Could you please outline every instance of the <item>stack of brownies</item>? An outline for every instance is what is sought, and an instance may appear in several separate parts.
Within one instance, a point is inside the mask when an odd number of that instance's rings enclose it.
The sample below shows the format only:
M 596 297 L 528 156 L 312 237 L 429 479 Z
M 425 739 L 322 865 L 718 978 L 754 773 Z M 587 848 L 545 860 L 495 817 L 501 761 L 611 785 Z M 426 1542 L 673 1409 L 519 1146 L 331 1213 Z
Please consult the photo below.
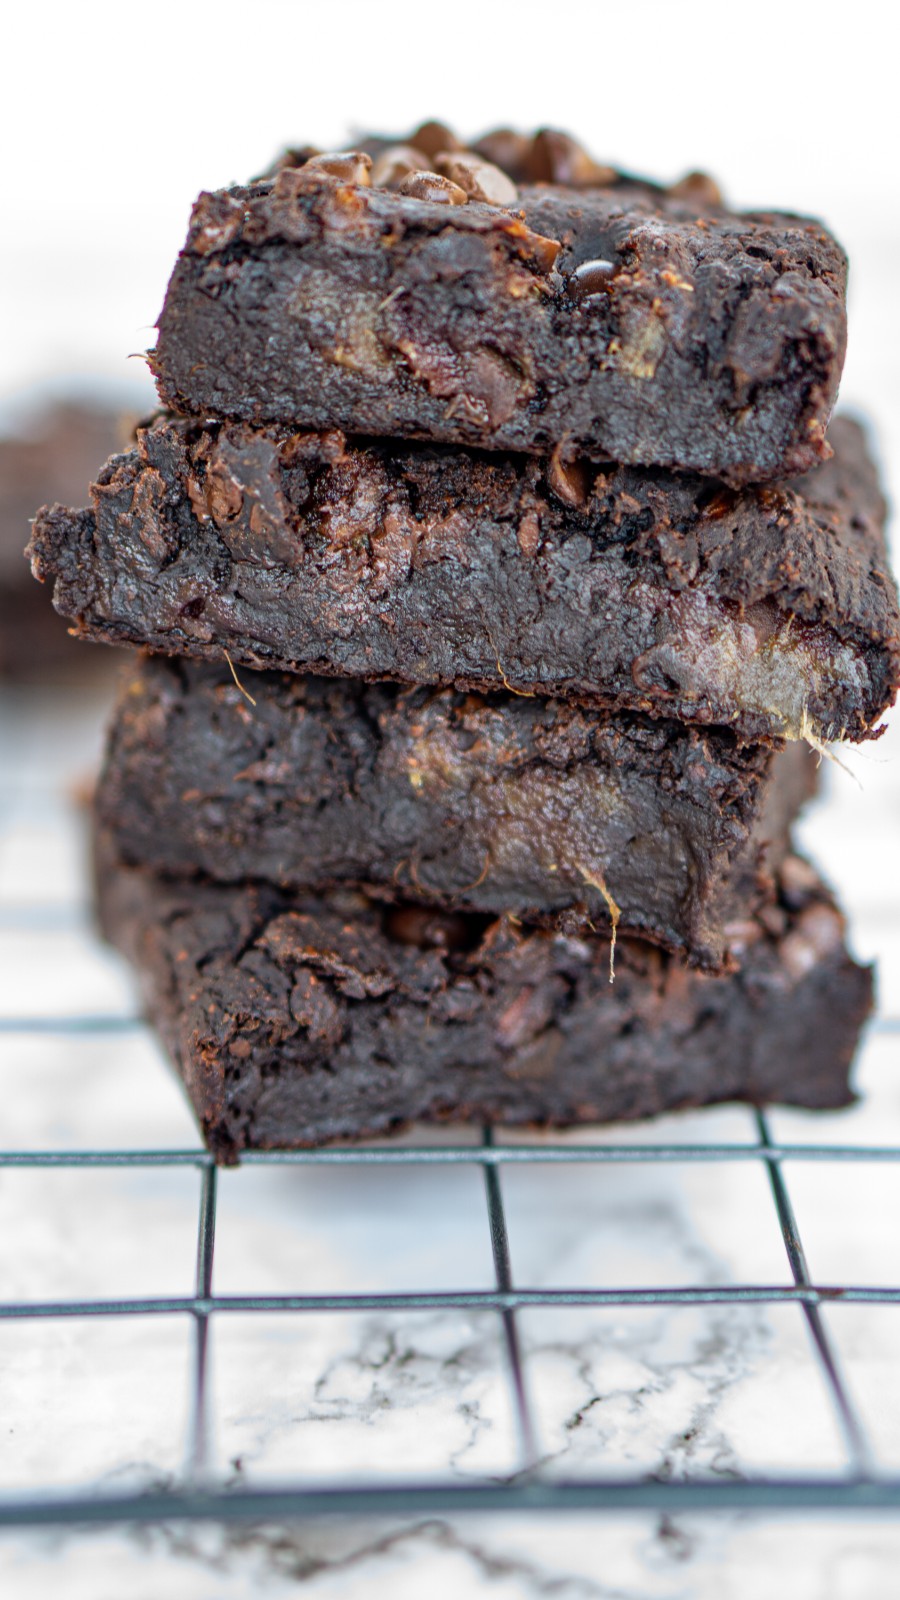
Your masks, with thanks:
M 814 786 L 826 742 L 871 737 L 898 684 L 900 618 L 883 542 L 884 505 L 859 426 L 830 419 L 845 347 L 845 258 L 821 225 L 793 216 L 728 213 L 710 179 L 695 174 L 668 189 L 600 167 L 566 135 L 495 133 L 464 149 L 446 127 L 431 122 L 402 144 L 372 138 L 350 154 L 292 150 L 261 181 L 200 197 L 167 293 L 152 361 L 165 410 L 99 473 L 89 510 L 44 509 L 30 546 L 36 576 L 55 579 L 55 604 L 85 638 L 146 646 L 117 708 L 96 804 L 99 899 L 104 930 L 131 958 L 211 1147 L 225 1161 L 249 1147 L 294 1146 L 388 1131 L 415 1119 L 557 1124 L 625 1119 L 721 1099 L 846 1104 L 851 1056 L 871 999 L 871 976 L 846 954 L 841 915 L 811 868 L 791 853 L 790 825 Z

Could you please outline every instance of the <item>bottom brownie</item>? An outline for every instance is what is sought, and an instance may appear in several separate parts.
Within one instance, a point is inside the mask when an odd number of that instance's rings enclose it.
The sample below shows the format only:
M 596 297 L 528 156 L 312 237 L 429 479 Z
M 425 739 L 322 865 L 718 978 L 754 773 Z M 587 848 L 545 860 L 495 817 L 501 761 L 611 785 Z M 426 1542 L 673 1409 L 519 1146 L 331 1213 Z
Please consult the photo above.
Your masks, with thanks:
M 265 885 L 233 887 L 163 878 L 119 864 L 102 836 L 96 853 L 102 929 L 138 969 L 149 1019 L 157 1027 L 179 1070 L 208 1144 L 221 1161 L 234 1160 L 243 1149 L 295 1147 L 388 1133 L 414 1121 L 467 1121 L 551 1125 L 628 1120 L 715 1101 L 784 1102 L 823 1109 L 851 1101 L 848 1073 L 860 1028 L 871 1008 L 873 975 L 846 954 L 842 916 L 808 865 L 792 856 L 782 866 L 779 904 L 731 931 L 740 969 L 721 978 L 690 970 L 679 960 L 635 939 L 620 941 L 614 985 L 609 982 L 608 940 L 521 927 L 515 921 L 375 905 L 348 891 L 317 898 L 294 896 Z

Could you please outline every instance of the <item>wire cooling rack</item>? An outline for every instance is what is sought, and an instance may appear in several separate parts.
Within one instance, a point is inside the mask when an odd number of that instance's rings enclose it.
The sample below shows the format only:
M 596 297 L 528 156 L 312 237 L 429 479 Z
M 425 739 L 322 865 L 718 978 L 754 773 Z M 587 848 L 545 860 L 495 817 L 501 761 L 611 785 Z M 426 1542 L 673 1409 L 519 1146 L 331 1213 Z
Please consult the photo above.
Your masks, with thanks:
M 900 1163 L 900 1148 L 774 1143 L 764 1114 L 757 1113 L 758 1139 L 755 1143 L 570 1145 L 549 1141 L 531 1146 L 502 1146 L 486 1128 L 480 1144 L 414 1148 L 375 1146 L 246 1155 L 246 1168 L 290 1164 L 338 1167 L 473 1164 L 481 1171 L 496 1282 L 491 1290 L 319 1294 L 217 1295 L 211 1289 L 216 1230 L 217 1168 L 206 1154 L 195 1150 L 149 1151 L 8 1152 L 0 1154 L 0 1168 L 58 1169 L 188 1167 L 199 1174 L 195 1292 L 185 1297 L 0 1302 L 0 1319 L 162 1317 L 187 1314 L 193 1319 L 192 1401 L 183 1486 L 163 1492 L 66 1494 L 0 1498 L 0 1526 L 169 1521 L 174 1519 L 267 1520 L 321 1513 L 435 1514 L 477 1509 L 510 1511 L 655 1509 L 659 1512 L 714 1509 L 867 1510 L 900 1507 L 900 1476 L 877 1471 L 862 1419 L 854 1405 L 821 1315 L 822 1306 L 833 1303 L 900 1304 L 900 1287 L 819 1286 L 811 1280 L 784 1170 L 784 1162 Z M 286 1483 L 276 1487 L 220 1487 L 209 1480 L 207 1440 L 211 1420 L 206 1358 L 212 1321 L 236 1313 L 425 1311 L 488 1310 L 499 1318 L 518 1431 L 519 1467 L 508 1479 L 413 1481 L 381 1485 Z M 519 1343 L 517 1313 L 533 1307 L 747 1304 L 800 1305 L 845 1447 L 847 1470 L 831 1476 L 729 1478 L 702 1476 L 675 1481 L 649 1477 L 605 1477 L 567 1481 L 545 1477 L 538 1465 L 535 1422 Z M 503 1170 L 514 1163 L 756 1163 L 765 1168 L 793 1282 L 780 1286 L 751 1283 L 694 1287 L 532 1289 L 517 1287 L 512 1274 L 503 1191 Z M 114 1017 L 77 1020 L 80 1032 L 129 1026 Z M 35 1018 L 6 1024 L 17 1032 L 67 1025 Z
M 0 1176 L 16 1169 L 45 1175 L 62 1170 L 74 1176 L 98 1169 L 128 1169 L 150 1183 L 177 1168 L 196 1174 L 196 1266 L 192 1292 L 186 1295 L 25 1300 L 6 1297 L 0 1281 L 0 1325 L 67 1319 L 179 1318 L 192 1324 L 191 1397 L 183 1469 L 172 1487 L 110 1490 L 103 1484 L 76 1489 L 0 1493 L 0 1527 L 190 1520 L 268 1521 L 329 1513 L 434 1515 L 473 1510 L 514 1512 L 648 1509 L 659 1513 L 710 1510 L 859 1511 L 900 1508 L 900 1473 L 881 1469 L 822 1311 L 835 1303 L 900 1307 L 900 1286 L 820 1283 L 810 1274 L 789 1185 L 789 1173 L 803 1163 L 876 1167 L 900 1163 L 900 1145 L 778 1142 L 766 1115 L 756 1113 L 756 1137 L 737 1142 L 671 1143 L 654 1138 L 652 1124 L 639 1141 L 572 1143 L 548 1138 L 530 1143 L 503 1143 L 501 1130 L 483 1129 L 479 1142 L 419 1146 L 380 1144 L 297 1152 L 247 1154 L 235 1181 L 254 1168 L 329 1167 L 344 1175 L 364 1167 L 415 1167 L 433 1175 L 450 1166 L 479 1173 L 495 1281 L 490 1288 L 265 1294 L 217 1293 L 213 1278 L 219 1172 L 202 1149 L 29 1149 L 0 1151 Z M 844 1449 L 841 1471 L 782 1475 L 691 1472 L 683 1476 L 601 1474 L 562 1477 L 541 1459 L 534 1399 L 521 1346 L 520 1317 L 536 1308 L 718 1307 L 792 1307 L 806 1322 L 812 1351 Z M 324 1313 L 360 1316 L 373 1313 L 481 1312 L 496 1320 L 517 1435 L 517 1461 L 509 1473 L 375 1481 L 306 1477 L 271 1484 L 227 1483 L 213 1467 L 210 1444 L 218 1420 L 209 1360 L 211 1331 L 235 1314 Z M 612 1165 L 747 1164 L 764 1173 L 790 1270 L 781 1284 L 750 1281 L 675 1286 L 533 1287 L 519 1284 L 514 1273 L 504 1197 L 504 1178 L 514 1167 L 577 1164 L 597 1172 Z M 0 1018 L 0 1036 L 48 1036 L 81 1049 L 120 1037 L 123 1045 L 143 1026 L 136 1017 L 111 1013 L 64 1017 L 34 1013 Z M 55 913 L 22 902 L 0 909 L 2 927 L 39 934 Z M 891 1050 L 900 1040 L 900 1020 L 876 1021 L 873 1032 Z M 303 1224 L 315 1230 L 315 1215 Z

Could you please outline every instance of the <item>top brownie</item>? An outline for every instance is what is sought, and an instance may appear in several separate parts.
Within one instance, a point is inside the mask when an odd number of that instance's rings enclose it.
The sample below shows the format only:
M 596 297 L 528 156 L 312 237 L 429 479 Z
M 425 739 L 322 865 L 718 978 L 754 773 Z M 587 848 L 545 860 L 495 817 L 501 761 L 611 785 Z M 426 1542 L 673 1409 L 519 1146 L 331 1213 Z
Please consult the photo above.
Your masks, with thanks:
M 545 131 L 530 139 L 500 131 L 464 150 L 450 131 L 432 122 L 400 146 L 372 139 L 347 156 L 289 151 L 272 174 L 250 185 L 200 195 L 166 297 L 151 363 L 164 401 L 178 411 L 533 453 L 570 452 L 601 460 L 685 468 L 739 485 L 805 471 L 827 455 L 824 430 L 836 396 L 844 355 L 846 261 L 838 245 L 817 222 L 789 215 L 728 212 L 710 180 L 696 174 L 667 189 L 599 166 L 566 136 Z

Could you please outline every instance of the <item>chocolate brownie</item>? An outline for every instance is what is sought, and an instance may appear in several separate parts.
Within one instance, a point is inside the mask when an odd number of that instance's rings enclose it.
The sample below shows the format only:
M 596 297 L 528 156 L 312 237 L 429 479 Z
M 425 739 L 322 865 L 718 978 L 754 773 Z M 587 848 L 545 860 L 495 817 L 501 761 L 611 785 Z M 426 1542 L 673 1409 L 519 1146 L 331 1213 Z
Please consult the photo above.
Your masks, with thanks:
M 109 670 L 111 663 L 92 658 L 73 644 L 65 626 L 32 584 L 24 554 L 37 506 L 49 499 L 82 499 L 103 461 L 127 439 L 112 408 L 99 402 L 73 400 L 47 407 L 33 416 L 21 416 L 21 434 L 10 433 L 0 439 L 0 677 L 30 677 L 94 667 Z
M 729 213 L 710 180 L 695 176 L 668 189 L 602 168 L 563 136 L 543 133 L 533 142 L 490 136 L 472 152 L 433 124 L 396 150 L 379 141 L 338 156 L 292 152 L 274 174 L 252 184 L 200 195 L 167 292 L 151 361 L 164 402 L 177 410 L 310 428 L 340 427 L 358 433 L 459 443 L 496 450 L 585 454 L 593 459 L 681 467 L 741 484 L 805 471 L 825 454 L 824 437 L 843 365 L 846 335 L 844 254 L 820 223 L 791 215 Z
M 699 478 L 631 467 L 593 468 L 440 447 L 349 441 L 340 433 L 312 434 L 162 418 L 101 473 L 89 511 L 45 510 L 37 517 L 30 549 L 36 576 L 55 580 L 55 604 L 84 637 L 260 667 L 551 696 L 689 722 L 729 725 L 745 741 L 776 737 L 865 738 L 895 695 L 900 667 L 900 615 L 883 539 L 884 504 L 860 427 L 845 419 L 832 425 L 834 458 L 801 479 L 773 488 L 727 490 Z
M 781 750 L 737 746 L 732 735 L 622 716 L 609 718 L 555 702 L 501 695 L 492 697 L 272 674 L 253 675 L 251 706 L 224 667 L 155 659 L 142 661 L 122 688 L 96 801 L 99 817 L 123 861 L 172 875 L 200 872 L 225 882 L 262 877 L 290 890 L 321 891 L 346 883 L 378 896 L 554 923 L 567 929 L 608 926 L 613 902 L 619 931 L 634 931 L 713 969 L 728 959 L 727 925 L 772 899 L 772 873 L 787 850 L 789 824 L 816 784 L 818 759 L 801 743 Z
M 488 919 L 410 907 L 382 908 L 347 890 L 313 900 L 259 884 L 230 887 L 196 880 L 170 880 L 116 863 L 107 840 L 99 841 L 99 911 L 106 936 L 135 964 L 147 1009 L 185 1083 L 205 1139 L 220 1161 L 234 1160 L 244 1148 L 294 1147 L 385 1134 L 417 1120 L 557 1125 L 627 1120 L 714 1101 L 785 1102 L 808 1107 L 838 1107 L 852 1099 L 847 1077 L 860 1028 L 871 1007 L 872 972 L 855 964 L 844 949 L 842 917 L 805 863 L 786 858 L 777 918 L 734 930 L 743 957 L 739 971 L 720 977 L 694 972 L 647 943 L 622 939 L 615 984 L 609 983 L 606 939 L 527 929 L 510 918 Z

